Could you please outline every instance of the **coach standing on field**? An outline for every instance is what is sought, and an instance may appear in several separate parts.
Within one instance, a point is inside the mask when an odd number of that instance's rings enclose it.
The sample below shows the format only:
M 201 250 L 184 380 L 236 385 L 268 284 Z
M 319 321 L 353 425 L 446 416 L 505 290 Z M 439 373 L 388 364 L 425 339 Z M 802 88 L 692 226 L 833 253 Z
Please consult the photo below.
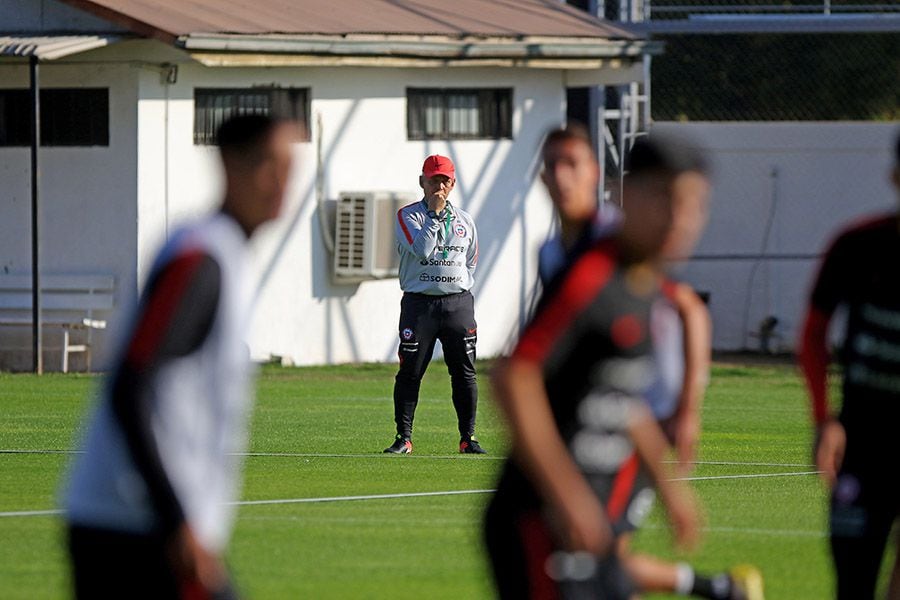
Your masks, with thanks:
M 456 181 L 454 164 L 448 157 L 433 154 L 425 160 L 419 182 L 424 192 L 424 198 L 399 210 L 396 231 L 400 260 L 399 277 L 403 294 L 399 327 L 399 348 L 400 368 L 395 380 L 394 396 L 396 439 L 384 453 L 407 454 L 412 452 L 412 426 L 421 380 L 431 359 L 436 340 L 440 339 L 451 379 L 452 399 L 457 414 L 461 453 L 484 454 L 474 436 L 477 396 L 475 363 L 477 332 L 471 288 L 478 255 L 477 232 L 471 216 L 450 203 L 449 198 Z

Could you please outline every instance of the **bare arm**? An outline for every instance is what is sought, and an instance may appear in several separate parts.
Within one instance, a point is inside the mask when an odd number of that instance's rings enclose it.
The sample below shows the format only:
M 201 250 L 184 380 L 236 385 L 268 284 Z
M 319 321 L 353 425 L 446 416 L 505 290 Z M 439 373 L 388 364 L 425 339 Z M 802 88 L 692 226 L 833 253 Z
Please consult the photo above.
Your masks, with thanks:
M 846 434 L 842 424 L 830 415 L 828 408 L 827 385 L 827 371 L 829 360 L 829 354 L 827 346 L 827 335 L 830 315 L 811 306 L 806 318 L 800 343 L 799 362 L 806 381 L 812 407 L 812 415 L 815 426 L 814 455 L 817 467 L 828 485 L 833 486 L 843 461 L 846 444 Z
M 679 284 L 675 289 L 674 299 L 684 331 L 684 378 L 674 425 L 674 438 L 680 473 L 687 474 L 693 470 L 701 428 L 701 412 L 703 399 L 708 382 L 711 359 L 711 341 L 712 325 L 708 310 L 701 299 L 689 285 Z
M 608 552 L 612 540 L 610 528 L 603 507 L 575 464 L 556 427 L 544 385 L 540 366 L 533 362 L 511 358 L 497 368 L 494 375 L 494 383 L 498 400 L 508 419 L 513 439 L 513 453 L 522 469 L 560 522 L 563 541 L 570 551 L 586 551 L 596 554 Z
M 633 415 L 629 422 L 629 434 L 643 463 L 648 470 L 669 516 L 669 520 L 678 545 L 691 550 L 699 541 L 699 512 L 696 500 L 690 489 L 683 481 L 673 480 L 670 471 L 663 462 L 670 447 L 662 431 L 647 407 L 641 404 L 634 409 Z

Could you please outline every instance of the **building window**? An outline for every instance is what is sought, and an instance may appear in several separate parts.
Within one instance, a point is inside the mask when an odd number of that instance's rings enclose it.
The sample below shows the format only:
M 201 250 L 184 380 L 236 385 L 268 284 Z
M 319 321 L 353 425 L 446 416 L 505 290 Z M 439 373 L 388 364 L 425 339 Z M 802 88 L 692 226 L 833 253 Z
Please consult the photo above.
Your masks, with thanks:
M 407 88 L 407 123 L 409 140 L 451 140 L 512 138 L 512 89 L 463 89 Z
M 40 141 L 42 146 L 109 146 L 109 96 L 107 88 L 72 88 L 68 89 L 40 89 Z M 29 89 L 0 89 L 0 146 L 31 146 L 31 98 Z
M 194 117 L 194 143 L 198 145 L 215 145 L 215 135 L 220 125 L 229 118 L 240 115 L 271 115 L 275 117 L 293 119 L 301 123 L 308 141 L 309 88 L 249 88 L 233 89 L 211 88 L 202 89 L 197 88 L 194 95 L 195 104 Z

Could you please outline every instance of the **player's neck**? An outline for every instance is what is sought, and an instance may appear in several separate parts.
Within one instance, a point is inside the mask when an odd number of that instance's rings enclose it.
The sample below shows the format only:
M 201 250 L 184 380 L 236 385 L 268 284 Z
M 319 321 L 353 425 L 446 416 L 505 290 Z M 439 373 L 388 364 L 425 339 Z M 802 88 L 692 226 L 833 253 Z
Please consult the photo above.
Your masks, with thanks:
M 645 297 L 655 293 L 661 285 L 661 278 L 659 272 L 651 261 L 641 261 L 629 265 L 625 271 L 625 280 L 628 287 L 635 295 Z
M 221 208 L 222 213 L 232 218 L 238 225 L 248 239 L 251 237 L 257 226 L 258 225 L 250 223 L 239 211 L 234 209 L 234 204 L 227 196 Z
M 564 247 L 567 249 L 571 249 L 575 245 L 582 234 L 586 225 L 584 221 L 560 219 L 560 238 Z

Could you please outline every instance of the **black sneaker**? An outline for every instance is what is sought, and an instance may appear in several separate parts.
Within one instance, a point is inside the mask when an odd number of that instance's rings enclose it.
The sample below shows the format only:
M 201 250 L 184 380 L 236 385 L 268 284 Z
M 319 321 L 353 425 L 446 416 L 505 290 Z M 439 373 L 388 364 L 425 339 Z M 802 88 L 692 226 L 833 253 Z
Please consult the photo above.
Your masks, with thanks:
M 460 439 L 459 452 L 465 454 L 488 454 L 480 445 L 476 439 L 471 438 L 469 439 Z
M 394 443 L 383 451 L 383 453 L 402 454 L 408 454 L 412 453 L 412 445 L 410 440 L 401 436 L 398 434 L 395 439 Z

